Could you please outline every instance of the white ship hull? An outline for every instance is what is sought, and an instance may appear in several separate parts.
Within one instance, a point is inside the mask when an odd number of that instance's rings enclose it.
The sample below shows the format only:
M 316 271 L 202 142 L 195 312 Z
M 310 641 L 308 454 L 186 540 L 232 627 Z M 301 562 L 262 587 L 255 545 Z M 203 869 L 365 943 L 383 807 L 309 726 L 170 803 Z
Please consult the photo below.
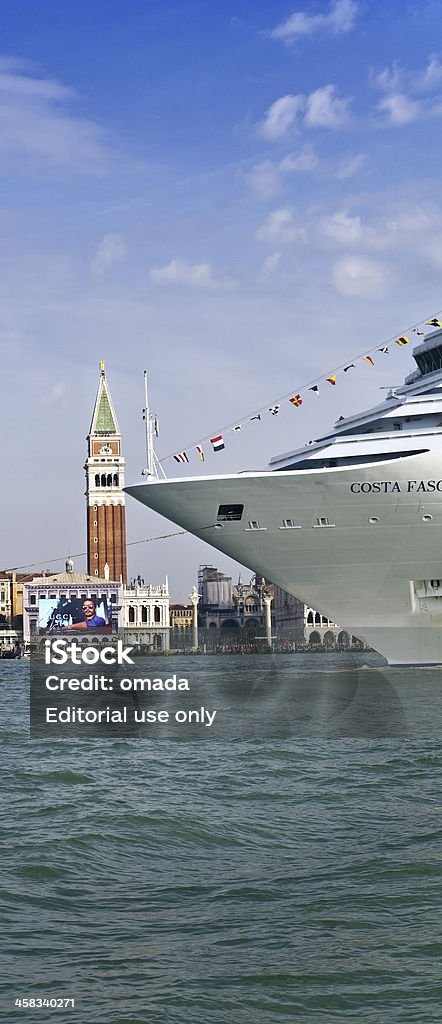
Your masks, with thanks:
M 252 473 L 151 482 L 126 488 L 128 493 L 211 545 L 288 591 L 385 655 L 390 664 L 442 664 L 442 435 L 436 432 L 430 451 L 357 466 Z M 219 521 L 219 506 L 244 506 L 240 521 Z M 429 447 L 421 435 L 418 448 Z

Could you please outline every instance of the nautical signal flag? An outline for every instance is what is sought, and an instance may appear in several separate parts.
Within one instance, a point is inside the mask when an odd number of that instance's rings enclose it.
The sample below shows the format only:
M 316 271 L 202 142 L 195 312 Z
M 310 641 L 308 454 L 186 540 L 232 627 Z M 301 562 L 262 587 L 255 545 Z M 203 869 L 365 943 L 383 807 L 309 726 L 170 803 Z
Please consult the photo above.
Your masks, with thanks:
M 278 415 L 280 407 L 278 404 L 269 408 L 269 412 L 274 416 Z
M 261 421 L 261 415 L 259 414 L 252 416 L 250 421 L 255 421 L 253 420 Z
M 406 336 L 402 336 L 398 339 L 396 339 L 395 343 L 402 347 L 409 343 L 409 338 Z
M 319 396 L 319 387 L 316 385 L 315 385 L 308 389 L 312 392 L 316 395 Z
M 189 461 L 186 452 L 181 452 L 174 455 L 174 458 L 177 462 L 182 463 L 188 463 Z
M 158 438 L 159 436 L 159 422 L 157 416 L 155 416 L 154 423 L 155 436 Z
M 328 377 L 326 379 L 332 386 L 336 385 L 336 375 L 332 375 Z
M 423 334 L 425 333 L 417 328 L 413 328 L 413 333 L 416 333 L 416 335 L 421 336 L 425 335 Z
M 290 403 L 291 403 L 296 406 L 298 406 L 302 405 L 302 398 L 300 394 L 298 394 L 293 397 L 289 399 Z
M 233 430 L 235 432 L 239 432 L 242 430 L 242 426 L 243 425 L 239 424 L 235 426 L 234 425 Z
M 223 436 L 220 434 L 215 437 L 210 439 L 214 452 L 222 451 L 225 447 Z
M 384 347 L 378 349 L 378 352 L 385 354 L 388 354 L 388 346 L 384 346 Z
M 374 361 L 371 356 L 367 355 L 363 357 L 364 360 L 368 362 L 371 366 L 375 366 Z
M 205 460 L 204 453 L 202 448 L 200 445 L 196 445 L 196 449 L 199 455 L 201 461 L 204 462 Z
M 355 364 L 350 364 L 343 368 L 343 372 L 345 373 L 349 371 L 351 368 L 355 368 Z
M 438 327 L 442 327 L 442 324 L 438 319 L 434 318 L 431 320 L 426 322 L 426 324 L 431 326 Z

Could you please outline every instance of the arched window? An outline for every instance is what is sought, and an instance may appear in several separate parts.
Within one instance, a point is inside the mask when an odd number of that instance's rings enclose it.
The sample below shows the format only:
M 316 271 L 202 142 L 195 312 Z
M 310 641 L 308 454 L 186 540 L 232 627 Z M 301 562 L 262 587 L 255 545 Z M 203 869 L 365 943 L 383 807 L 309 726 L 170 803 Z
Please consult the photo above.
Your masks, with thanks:
M 108 474 L 107 479 L 107 487 L 111 487 L 112 485 L 112 475 L 110 474 Z
M 154 609 L 154 622 L 156 623 L 160 623 L 161 621 L 161 610 L 159 606 L 155 606 Z
M 317 612 L 316 611 L 315 618 L 315 624 L 321 625 L 321 617 L 319 613 Z
M 119 486 L 119 478 L 118 474 L 114 474 L 113 479 L 114 486 L 117 487 Z
M 100 478 L 99 474 L 96 474 L 95 477 L 95 486 L 98 487 L 100 486 Z
M 148 621 L 148 610 L 146 606 L 142 606 L 142 623 L 146 624 Z
M 106 487 L 106 476 L 107 475 L 103 474 L 101 476 L 101 486 Z
M 135 621 L 135 610 L 131 605 L 129 608 L 129 623 L 133 624 Z

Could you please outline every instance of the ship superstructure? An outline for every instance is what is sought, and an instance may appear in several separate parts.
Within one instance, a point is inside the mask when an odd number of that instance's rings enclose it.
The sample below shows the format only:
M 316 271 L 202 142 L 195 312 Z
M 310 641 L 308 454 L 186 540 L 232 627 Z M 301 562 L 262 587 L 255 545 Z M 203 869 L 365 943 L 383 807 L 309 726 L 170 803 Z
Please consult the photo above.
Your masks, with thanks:
M 128 493 L 218 549 L 293 594 L 384 654 L 391 664 L 442 664 L 442 329 L 426 337 L 413 351 L 416 368 L 401 387 L 391 390 L 381 403 L 362 413 L 339 419 L 332 431 L 301 448 L 274 457 L 266 470 L 232 475 L 176 479 L 127 487 Z

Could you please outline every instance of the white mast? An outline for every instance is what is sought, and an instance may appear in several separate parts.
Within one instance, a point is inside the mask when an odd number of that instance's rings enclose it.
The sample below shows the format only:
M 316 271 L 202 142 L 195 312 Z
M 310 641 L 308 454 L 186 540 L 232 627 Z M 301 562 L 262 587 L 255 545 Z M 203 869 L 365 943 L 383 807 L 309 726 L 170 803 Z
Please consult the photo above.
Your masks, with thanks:
M 166 475 L 157 457 L 154 448 L 154 433 L 156 430 L 157 418 L 150 414 L 148 399 L 148 386 L 147 371 L 144 371 L 145 406 L 143 409 L 143 418 L 145 422 L 146 460 L 146 467 L 142 471 L 142 475 L 154 479 L 158 479 L 160 475 L 165 479 Z

